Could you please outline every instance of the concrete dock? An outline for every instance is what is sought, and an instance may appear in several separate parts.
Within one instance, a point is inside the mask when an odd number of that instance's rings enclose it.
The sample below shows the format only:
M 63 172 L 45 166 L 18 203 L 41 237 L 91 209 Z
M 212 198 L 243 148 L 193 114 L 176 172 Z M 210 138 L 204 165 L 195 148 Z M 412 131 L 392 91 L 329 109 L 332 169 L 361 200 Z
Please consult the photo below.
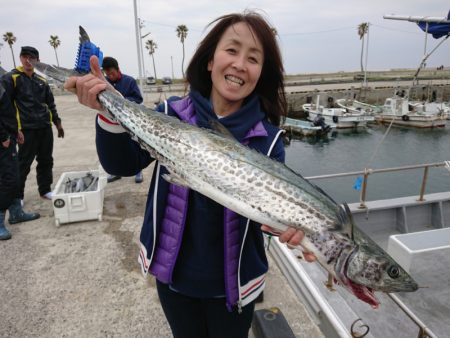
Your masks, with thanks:
M 139 233 L 141 227 L 152 167 L 144 170 L 144 183 L 136 184 L 133 177 L 123 178 L 106 186 L 102 221 L 88 221 L 55 226 L 51 201 L 40 199 L 37 189 L 34 164 L 27 181 L 24 207 L 25 211 L 39 211 L 42 217 L 35 221 L 12 225 L 6 224 L 14 237 L 9 241 L 0 241 L 0 337 L 172 337 L 157 297 L 153 276 L 143 279 L 137 262 Z M 94 111 L 79 104 L 74 95 L 57 95 L 56 102 L 66 135 L 64 139 L 55 138 L 54 151 L 54 186 L 63 172 L 97 169 L 99 164 L 95 149 Z M 262 308 L 279 307 L 284 314 L 297 337 L 324 337 L 321 333 L 293 292 L 269 255 L 272 262 L 264 295 L 264 302 L 257 305 L 258 309 Z M 146 101 L 149 106 L 159 98 L 146 95 Z

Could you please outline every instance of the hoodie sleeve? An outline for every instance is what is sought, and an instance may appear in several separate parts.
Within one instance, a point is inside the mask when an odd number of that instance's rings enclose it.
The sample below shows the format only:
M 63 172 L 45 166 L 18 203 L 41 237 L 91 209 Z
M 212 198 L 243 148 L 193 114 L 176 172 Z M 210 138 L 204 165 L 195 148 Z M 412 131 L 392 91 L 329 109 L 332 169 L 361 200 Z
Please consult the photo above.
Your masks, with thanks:
M 1 143 L 9 139 L 9 134 L 6 129 L 4 122 L 4 117 L 6 112 L 5 101 L 6 100 L 5 91 L 3 87 L 0 82 L 0 141 Z
M 103 168 L 110 174 L 122 176 L 132 176 L 136 174 L 141 170 L 148 166 L 153 160 L 148 152 L 140 147 L 140 145 L 129 136 L 120 125 L 115 126 L 113 125 L 108 128 L 105 127 L 104 117 L 102 115 L 98 115 L 96 125 L 96 145 L 98 157 Z
M 141 94 L 140 90 L 135 79 L 131 79 L 128 91 L 125 93 L 123 93 L 125 98 L 130 101 L 136 102 L 136 103 L 140 104 L 143 102 L 143 98 Z
M 56 125 L 59 122 L 61 122 L 61 120 L 57 112 L 56 105 L 55 103 L 53 94 L 47 82 L 46 85 L 46 103 L 51 113 L 53 123 Z
M 11 133 L 11 129 L 17 129 L 17 125 L 16 120 L 15 113 L 11 103 L 11 98 L 9 94 L 11 90 L 8 90 L 8 82 L 6 77 L 2 76 L 0 79 L 0 142 L 4 142 L 10 137 Z
M 276 136 L 278 136 L 278 137 L 271 152 L 270 157 L 282 163 L 285 163 L 285 151 L 284 144 L 282 138 L 282 132 Z

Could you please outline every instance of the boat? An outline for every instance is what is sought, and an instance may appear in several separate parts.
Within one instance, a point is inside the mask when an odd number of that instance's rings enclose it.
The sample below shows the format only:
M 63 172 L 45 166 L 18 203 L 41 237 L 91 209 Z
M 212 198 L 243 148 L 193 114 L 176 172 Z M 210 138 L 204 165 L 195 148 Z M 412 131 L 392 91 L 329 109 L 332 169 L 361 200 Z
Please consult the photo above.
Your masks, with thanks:
M 307 103 L 302 105 L 303 110 L 308 113 L 308 118 L 311 122 L 318 117 L 322 116 L 326 124 L 336 124 L 336 129 L 351 128 L 366 127 L 368 122 L 372 122 L 375 118 L 372 114 L 368 114 L 364 112 L 352 112 L 346 109 L 342 108 L 326 108 L 319 104 L 320 97 L 318 95 L 317 98 L 316 103 Z
M 355 100 L 356 99 L 350 99 L 342 98 L 344 99 L 340 99 L 336 100 L 336 105 L 341 108 L 345 109 L 349 112 L 354 113 L 361 113 L 361 112 L 365 113 L 369 115 L 374 115 L 380 113 L 383 109 L 379 106 L 373 105 Z
M 375 116 L 375 120 L 379 123 L 386 124 L 392 123 L 394 125 L 400 126 L 422 128 L 445 127 L 446 123 L 447 115 L 442 111 L 437 110 L 437 104 L 433 103 L 427 103 L 413 102 L 409 101 L 407 97 L 394 96 L 386 99 L 381 112 Z
M 373 174 L 415 169 L 422 169 L 426 172 L 433 167 L 445 167 L 450 171 L 450 161 L 423 164 L 401 167 L 376 169 L 357 172 L 318 176 L 305 178 L 311 180 L 335 178 L 346 176 L 361 175 L 365 176 L 360 202 L 348 204 L 356 225 L 373 240 L 390 254 L 422 286 L 417 292 L 389 294 L 377 292 L 376 296 L 380 301 L 380 308 L 374 310 L 366 304 L 355 299 L 340 286 L 335 286 L 332 291 L 326 287 L 327 275 L 319 265 L 308 263 L 300 259 L 301 255 L 298 249 L 290 249 L 276 241 L 271 242 L 270 252 L 296 294 L 318 325 L 325 337 L 397 337 L 401 338 L 414 337 L 447 337 L 450 330 L 450 273 L 448 268 L 450 264 L 450 190 L 438 193 L 425 194 L 426 176 L 417 184 L 423 186 L 418 196 L 408 196 L 383 200 L 365 201 L 365 192 L 368 187 L 368 176 Z
M 334 124 L 329 125 L 324 122 L 323 118 L 318 117 L 317 121 L 310 121 L 291 118 L 286 118 L 282 126 L 288 133 L 301 136 L 319 136 L 324 135 L 336 128 L 336 125 Z
M 440 115 L 443 115 L 448 121 L 450 118 L 450 102 L 440 102 L 418 101 L 411 101 L 410 104 L 417 110 L 422 112 L 433 113 Z

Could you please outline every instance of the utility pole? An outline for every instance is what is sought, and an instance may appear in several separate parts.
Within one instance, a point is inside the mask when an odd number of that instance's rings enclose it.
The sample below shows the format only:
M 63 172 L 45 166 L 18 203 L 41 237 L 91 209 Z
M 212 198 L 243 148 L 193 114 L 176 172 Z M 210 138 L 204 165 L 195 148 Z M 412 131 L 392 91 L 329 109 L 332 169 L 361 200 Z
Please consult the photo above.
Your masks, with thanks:
M 139 21 L 139 27 L 140 45 L 140 50 L 142 59 L 142 63 L 143 73 L 144 77 L 146 77 L 145 66 L 145 62 L 143 50 L 143 39 L 150 34 L 150 32 L 145 34 L 146 35 L 141 35 L 141 29 L 145 26 L 142 19 L 138 19 Z
M 3 43 L 0 42 L 0 51 L 3 46 Z M 0 61 L 0 67 L 1 65 L 1 59 Z
M 140 24 L 137 12 L 137 1 L 133 0 L 134 8 L 135 25 L 136 37 L 136 43 L 138 59 L 139 80 L 139 81 L 141 88 L 141 93 L 142 91 L 143 84 L 142 63 L 142 50 L 140 34 Z
M 172 80 L 174 80 L 174 76 L 173 63 L 173 56 L 171 56 L 171 64 L 172 76 Z

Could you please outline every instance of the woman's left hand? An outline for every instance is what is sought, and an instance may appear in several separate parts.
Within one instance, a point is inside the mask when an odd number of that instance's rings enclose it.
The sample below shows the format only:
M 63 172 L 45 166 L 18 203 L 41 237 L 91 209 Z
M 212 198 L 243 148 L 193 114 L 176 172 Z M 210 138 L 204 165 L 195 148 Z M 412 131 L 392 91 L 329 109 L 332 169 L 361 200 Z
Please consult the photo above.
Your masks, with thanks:
M 261 230 L 278 236 L 281 243 L 285 243 L 289 246 L 300 246 L 302 241 L 304 237 L 304 231 L 296 229 L 292 227 L 282 232 L 271 227 L 266 225 L 262 225 Z M 316 257 L 313 253 L 302 251 L 306 261 L 311 262 L 316 261 Z

